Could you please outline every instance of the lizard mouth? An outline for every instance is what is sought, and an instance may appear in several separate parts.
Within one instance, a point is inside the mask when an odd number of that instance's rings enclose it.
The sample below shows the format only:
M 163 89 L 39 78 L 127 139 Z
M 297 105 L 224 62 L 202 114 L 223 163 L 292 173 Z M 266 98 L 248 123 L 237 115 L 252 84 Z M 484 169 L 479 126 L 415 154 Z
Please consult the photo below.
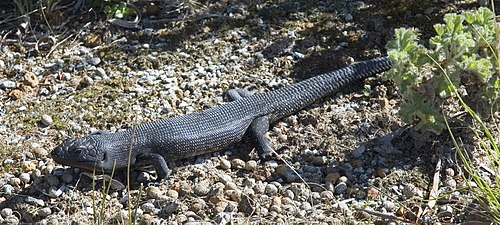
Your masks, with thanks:
M 78 167 L 90 170 L 96 169 L 96 159 L 93 160 L 81 157 L 82 150 L 78 148 L 75 149 L 75 139 L 66 139 L 64 142 L 51 151 L 51 156 L 57 163 L 69 166 Z

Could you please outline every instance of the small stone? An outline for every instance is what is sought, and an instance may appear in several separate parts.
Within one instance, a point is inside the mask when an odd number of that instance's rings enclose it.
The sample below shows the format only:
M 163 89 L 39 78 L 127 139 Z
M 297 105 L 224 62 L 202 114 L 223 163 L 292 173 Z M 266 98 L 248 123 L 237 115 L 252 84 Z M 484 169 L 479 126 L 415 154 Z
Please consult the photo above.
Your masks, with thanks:
M 322 199 L 328 200 L 332 200 L 334 199 L 334 195 L 333 192 L 329 191 L 322 191 L 320 195 Z
M 280 165 L 276 168 L 276 173 L 280 175 L 281 176 L 286 176 L 291 170 L 288 165 L 284 164 Z
M 193 190 L 195 194 L 199 196 L 203 196 L 208 194 L 210 190 L 210 181 L 208 180 L 203 180 L 194 185 L 194 186 Z
M 19 99 L 23 97 L 24 96 L 24 92 L 22 92 L 22 91 L 18 89 L 16 89 L 12 90 L 9 94 L 9 96 L 13 97 L 15 99 Z
M 273 212 L 280 213 L 282 212 L 282 208 L 278 205 L 271 205 L 271 208 L 270 206 L 269 211 Z
M 197 212 L 198 212 L 202 211 L 205 207 L 205 205 L 203 203 L 197 202 L 193 204 L 192 204 L 190 208 L 190 210 L 196 213 Z
M 2 188 L 3 192 L 7 195 L 11 195 L 14 189 L 14 187 L 12 185 L 6 184 L 5 185 L 4 184 Z
M 453 168 L 447 168 L 445 171 L 445 173 L 447 177 L 451 177 L 455 176 L 455 170 L 454 172 Z
M 9 179 L 9 184 L 13 186 L 17 186 L 16 187 L 20 186 L 21 182 L 21 179 L 20 179 L 16 177 L 13 177 Z
M 384 201 L 382 204 L 385 209 L 390 212 L 391 212 L 395 209 L 395 205 L 394 202 L 390 201 Z
M 349 22 L 353 20 L 353 16 L 350 14 L 348 13 L 344 15 L 344 20 L 347 22 Z
M 221 159 L 220 162 L 219 167 L 222 169 L 226 170 L 231 168 L 231 162 L 225 159 Z
M 2 224 L 6 224 L 8 225 L 12 224 L 12 225 L 16 224 L 20 224 L 20 222 L 18 218 L 16 216 L 12 215 L 7 217 L 2 221 Z
M 341 176 L 338 180 L 338 182 L 342 182 L 347 183 L 348 182 L 348 178 L 345 176 Z
M 14 88 L 16 87 L 16 83 L 14 81 L 6 80 L 7 81 L 3 81 L 0 86 L 2 88 Z
M 101 60 L 99 57 L 93 57 L 89 59 L 88 62 L 90 64 L 96 66 L 99 64 L 100 64 Z
M 386 174 L 387 169 L 381 168 L 377 168 L 376 173 L 378 177 L 383 178 L 387 176 L 387 172 Z
M 236 169 L 243 169 L 245 166 L 245 162 L 243 160 L 239 159 L 233 159 L 231 162 L 231 166 Z
M 306 210 L 307 211 L 311 209 L 312 208 L 310 203 L 306 201 L 302 202 L 302 203 L 300 207 L 302 210 Z
M 26 161 L 23 161 L 22 163 L 22 167 L 24 171 L 31 171 L 35 170 L 37 166 L 36 165 L 34 161 L 30 160 Z
M 339 182 L 335 187 L 335 193 L 340 194 L 344 193 L 347 189 L 348 188 L 347 184 L 343 182 Z
M 52 212 L 50 208 L 49 207 L 46 207 L 42 208 L 38 210 L 38 215 L 43 218 L 44 218 L 52 214 Z
M 366 192 L 362 190 L 357 190 L 359 191 L 356 191 L 355 195 L 356 199 L 364 199 L 367 195 L 367 193 Z
M 39 86 L 39 81 L 35 73 L 31 72 L 26 72 L 24 76 L 24 83 L 29 86 L 34 88 Z
M 245 165 L 245 169 L 251 171 L 255 171 L 257 168 L 257 162 L 254 160 L 250 160 L 248 161 L 247 161 Z
M 267 195 L 271 195 L 271 196 L 276 194 L 278 192 L 278 188 L 275 185 L 271 184 L 267 184 L 265 188 L 265 192 Z
M 45 202 L 41 199 L 34 198 L 34 197 L 29 196 L 25 199 L 26 203 L 33 204 L 40 206 L 43 206 L 41 207 L 45 206 Z
M 369 187 L 368 189 L 367 187 L 366 194 L 367 192 L 366 197 L 367 200 L 372 200 L 378 198 L 380 193 L 379 190 L 373 187 Z
M 44 148 L 40 147 L 34 147 L 33 150 L 32 150 L 35 155 L 39 158 L 48 156 L 49 152 Z
M 80 84 L 81 84 L 86 87 L 88 86 L 92 86 L 94 84 L 94 80 L 90 77 L 89 76 L 85 76 L 81 81 Z
M 146 191 L 147 191 L 147 195 L 151 198 L 155 199 L 159 199 L 162 198 L 163 194 L 160 188 L 159 188 L 155 186 L 149 186 Z
M 95 76 L 103 78 L 107 77 L 106 71 L 103 68 L 99 67 L 95 69 L 94 74 Z
M 26 183 L 30 182 L 30 174 L 28 173 L 22 173 L 19 175 L 19 179 L 24 183 Z
M 52 117 L 46 114 L 42 115 L 41 119 L 41 123 L 46 126 L 50 126 L 53 122 L 53 121 Z
M 167 191 L 167 196 L 173 199 L 178 199 L 179 195 L 179 193 L 177 191 L 170 189 Z
M 445 182 L 445 186 L 453 188 L 456 188 L 457 184 L 457 182 L 453 179 L 447 179 Z
M 13 213 L 12 209 L 8 208 L 5 208 L 0 211 L 0 215 L 5 218 L 6 217 L 11 216 Z
M 326 176 L 325 181 L 328 182 L 332 183 L 333 184 L 337 183 L 337 181 L 340 177 L 340 174 L 337 172 L 333 172 L 335 173 L 330 173 Z
M 415 197 L 416 191 L 416 187 L 412 184 L 408 184 L 410 183 L 406 184 L 405 184 L 402 192 L 406 199 L 409 199 L 413 197 L 414 195 Z
M 155 204 L 147 202 L 141 205 L 142 210 L 146 213 L 157 213 L 155 212 L 160 211 L 153 205 Z

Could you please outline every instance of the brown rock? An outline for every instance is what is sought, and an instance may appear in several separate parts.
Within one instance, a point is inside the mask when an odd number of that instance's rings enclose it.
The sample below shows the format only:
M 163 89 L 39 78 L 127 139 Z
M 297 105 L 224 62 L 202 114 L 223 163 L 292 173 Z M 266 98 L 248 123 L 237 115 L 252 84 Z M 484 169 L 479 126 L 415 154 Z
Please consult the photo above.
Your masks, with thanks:
M 37 74 L 35 74 L 31 72 L 26 72 L 24 76 L 24 83 L 29 86 L 32 87 L 38 87 L 39 83 L 39 81 L 36 75 Z
M 380 194 L 379 190 L 375 188 L 371 187 L 369 187 L 368 189 L 367 187 L 366 194 L 366 199 L 368 200 L 372 200 L 378 198 L 378 197 Z
M 12 90 L 9 94 L 9 96 L 13 97 L 15 99 L 19 99 L 23 97 L 24 96 L 24 92 L 22 92 L 22 91 L 18 89 L 16 89 Z

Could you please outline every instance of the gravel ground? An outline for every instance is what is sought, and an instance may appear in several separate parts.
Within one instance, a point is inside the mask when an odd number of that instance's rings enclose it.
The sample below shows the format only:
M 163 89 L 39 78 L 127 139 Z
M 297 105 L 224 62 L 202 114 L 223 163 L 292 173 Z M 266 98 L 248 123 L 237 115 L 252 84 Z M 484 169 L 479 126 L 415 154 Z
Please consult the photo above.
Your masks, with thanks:
M 103 15 L 87 12 L 78 16 L 66 17 L 67 8 L 55 10 L 49 15 L 53 35 L 47 36 L 47 26 L 33 17 L 30 30 L 22 30 L 23 21 L 14 20 L 3 24 L 0 58 L 0 167 L 0 224 L 32 223 L 49 224 L 127 223 L 130 208 L 139 224 L 303 223 L 336 224 L 444 224 L 475 220 L 476 209 L 469 194 L 461 191 L 464 184 L 454 162 L 455 153 L 446 135 L 422 135 L 401 122 L 397 114 L 400 99 L 391 82 L 375 77 L 346 88 L 275 124 L 269 132 L 278 155 L 274 160 L 259 160 L 254 142 L 250 138 L 223 151 L 171 163 L 171 179 L 162 183 L 150 182 L 152 178 L 148 171 L 132 170 L 130 189 L 120 187 L 126 176 L 118 171 L 110 191 L 106 191 L 107 179 L 101 176 L 93 183 L 89 172 L 56 164 L 50 157 L 49 152 L 67 136 L 78 137 L 97 130 L 117 131 L 161 118 L 183 115 L 223 104 L 225 91 L 231 88 L 250 87 L 257 92 L 271 91 L 354 62 L 385 55 L 385 43 L 392 37 L 394 28 L 405 26 L 418 27 L 426 38 L 433 35 L 432 27 L 446 13 L 475 7 L 475 3 L 436 1 L 335 1 L 227 1 L 205 2 L 185 1 L 174 6 L 160 1 L 134 3 L 143 11 L 141 29 L 127 29 L 106 22 Z M 440 196 L 439 201 L 428 201 L 432 186 Z M 2 3 L 3 13 L 11 13 L 7 3 Z

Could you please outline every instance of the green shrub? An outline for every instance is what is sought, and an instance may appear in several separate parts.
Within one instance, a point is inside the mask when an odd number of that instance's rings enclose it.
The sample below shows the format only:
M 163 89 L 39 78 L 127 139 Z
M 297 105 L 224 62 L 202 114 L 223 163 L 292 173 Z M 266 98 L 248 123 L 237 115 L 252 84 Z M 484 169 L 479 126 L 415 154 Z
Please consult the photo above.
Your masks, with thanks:
M 443 109 L 447 99 L 455 94 L 452 91 L 453 86 L 460 88 L 470 105 L 481 114 L 486 115 L 493 111 L 497 111 L 500 106 L 499 102 L 500 90 L 499 68 L 497 35 L 500 27 L 494 20 L 494 13 L 487 8 L 479 8 L 478 10 L 467 12 L 463 14 L 445 14 L 444 19 L 444 24 L 438 24 L 434 26 L 436 35 L 428 41 L 432 48 L 428 49 L 418 42 L 419 33 L 414 29 L 399 28 L 395 32 L 395 39 L 387 43 L 388 55 L 395 66 L 385 74 L 386 78 L 394 81 L 404 99 L 399 112 L 405 122 L 410 123 L 415 123 L 417 129 L 424 131 L 431 131 L 435 133 L 441 133 L 446 126 L 442 117 Z M 444 74 L 448 74 L 452 84 L 448 83 Z

